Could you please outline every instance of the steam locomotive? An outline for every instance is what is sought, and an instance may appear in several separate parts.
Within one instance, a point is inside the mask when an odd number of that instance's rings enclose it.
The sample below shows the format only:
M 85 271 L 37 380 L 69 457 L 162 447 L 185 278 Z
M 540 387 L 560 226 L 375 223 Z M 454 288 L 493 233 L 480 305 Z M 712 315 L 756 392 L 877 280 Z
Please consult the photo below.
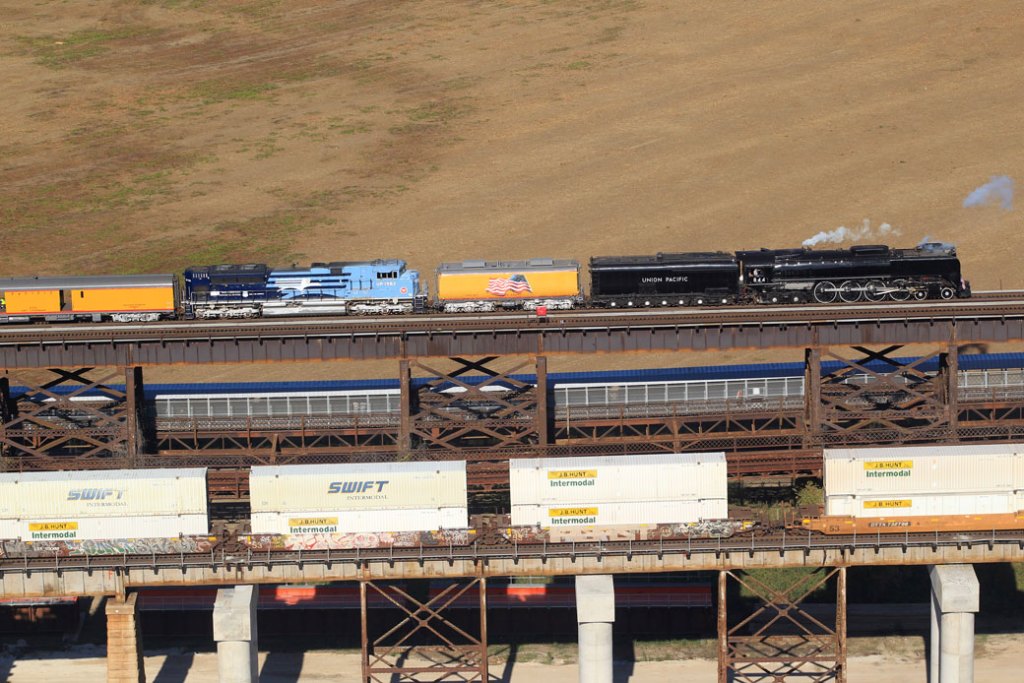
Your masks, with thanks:
M 745 303 L 794 303 L 815 302 L 820 304 L 945 299 L 970 296 L 970 285 L 963 279 L 955 248 L 944 244 L 927 243 L 911 249 L 894 249 L 883 245 L 857 246 L 844 250 L 789 249 L 707 253 L 660 254 L 636 257 L 593 257 L 590 262 L 592 304 L 599 306 L 655 306 Z
M 970 295 L 954 246 L 929 242 L 907 250 L 878 245 L 858 246 L 843 250 L 791 249 L 704 253 L 662 253 L 640 256 L 600 256 L 589 259 L 590 295 L 585 295 L 580 262 L 547 258 L 518 261 L 468 261 L 440 264 L 435 271 L 433 299 L 419 273 L 398 259 L 357 262 L 317 263 L 305 268 L 273 269 L 263 264 L 230 264 L 187 268 L 180 281 L 175 274 L 155 275 L 25 278 L 0 280 L 0 322 L 100 320 L 143 322 L 167 318 L 203 319 L 314 315 L 383 315 L 425 312 L 467 313 L 503 310 L 562 310 L 580 307 L 657 307 L 744 304 L 892 302 L 933 299 L 947 300 Z

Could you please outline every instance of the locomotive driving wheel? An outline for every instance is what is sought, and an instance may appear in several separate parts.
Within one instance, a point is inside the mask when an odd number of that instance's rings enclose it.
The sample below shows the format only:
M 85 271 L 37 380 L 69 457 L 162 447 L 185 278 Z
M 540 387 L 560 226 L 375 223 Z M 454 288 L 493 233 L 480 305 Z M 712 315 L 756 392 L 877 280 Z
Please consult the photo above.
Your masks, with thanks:
M 907 301 L 911 296 L 911 294 L 908 282 L 904 280 L 896 280 L 891 283 L 890 291 L 888 293 L 889 297 L 894 301 Z
M 813 294 L 814 298 L 818 303 L 827 304 L 835 302 L 838 295 L 838 290 L 834 283 L 827 281 L 817 282 L 813 289 Z
M 865 299 L 870 302 L 880 302 L 886 297 L 886 285 L 881 281 L 877 280 L 873 280 L 868 282 L 864 288 L 863 293 Z
M 853 303 L 859 301 L 864 293 L 864 287 L 853 281 L 845 281 L 839 289 L 839 296 L 842 301 L 846 303 Z

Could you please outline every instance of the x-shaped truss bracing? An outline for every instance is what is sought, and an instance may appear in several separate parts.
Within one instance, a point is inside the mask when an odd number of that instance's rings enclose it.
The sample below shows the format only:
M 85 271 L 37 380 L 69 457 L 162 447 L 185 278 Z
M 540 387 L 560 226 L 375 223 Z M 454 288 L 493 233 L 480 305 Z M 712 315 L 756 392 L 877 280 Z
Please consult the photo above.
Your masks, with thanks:
M 486 578 L 452 582 L 425 601 L 420 600 L 398 585 L 368 581 L 360 582 L 362 642 L 362 676 L 364 683 L 381 683 L 399 681 L 476 681 L 485 682 L 489 681 L 488 666 L 486 615 Z M 372 640 L 368 632 L 367 596 L 371 591 L 398 610 L 403 617 L 397 624 Z M 464 605 L 468 600 L 478 604 L 480 636 L 475 637 L 446 618 L 443 612 L 457 604 Z M 476 589 L 476 601 L 471 590 Z
M 408 452 L 416 448 L 457 450 L 467 447 L 499 448 L 548 443 L 547 380 L 545 357 L 527 358 L 508 370 L 496 371 L 492 365 L 499 357 L 490 356 L 479 359 L 450 358 L 458 367 L 447 372 L 419 360 L 401 360 L 400 377 L 402 392 L 402 420 L 400 437 L 403 449 Z M 414 390 L 412 384 L 412 371 L 425 372 L 431 378 Z M 535 383 L 526 382 L 514 377 L 517 372 L 535 373 Z
M 0 383 L 0 396 L 4 405 L 0 425 L 0 448 L 4 469 L 49 469 L 79 466 L 131 466 L 143 446 L 143 422 L 140 417 L 142 386 L 141 368 L 117 369 L 96 373 L 94 368 L 68 369 L 49 369 L 56 377 L 44 383 L 19 382 L 21 389 L 12 395 L 11 379 L 5 376 Z M 124 391 L 110 385 L 124 382 Z M 72 387 L 68 392 L 58 390 L 62 385 Z
M 750 575 L 729 571 L 719 572 L 718 598 L 719 683 L 782 683 L 788 680 L 797 680 L 808 683 L 846 682 L 846 568 L 839 567 L 800 577 L 784 590 L 773 589 Z M 833 576 L 837 580 L 835 626 L 831 627 L 801 608 L 800 603 L 815 591 L 826 584 Z M 728 622 L 727 599 L 727 585 L 730 577 L 764 603 L 761 607 L 730 627 Z
M 925 439 L 948 440 L 954 438 L 957 425 L 957 351 L 954 344 L 905 362 L 894 357 L 903 346 L 893 345 L 877 351 L 858 345 L 851 348 L 859 355 L 850 358 L 830 350 L 808 349 L 806 354 L 805 411 L 810 442 L 828 446 L 832 444 L 901 442 Z M 828 360 L 838 361 L 841 365 L 838 369 L 825 373 L 821 363 Z M 938 370 L 925 370 L 930 361 L 937 362 Z

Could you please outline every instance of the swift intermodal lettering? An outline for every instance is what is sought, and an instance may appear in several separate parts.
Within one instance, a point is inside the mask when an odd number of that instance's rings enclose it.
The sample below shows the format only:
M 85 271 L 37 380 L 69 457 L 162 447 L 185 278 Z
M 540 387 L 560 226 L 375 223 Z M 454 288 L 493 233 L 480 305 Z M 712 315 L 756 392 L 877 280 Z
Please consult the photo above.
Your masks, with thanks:
M 85 501 L 113 499 L 118 500 L 122 499 L 125 493 L 125 489 L 99 488 L 85 488 L 70 490 L 67 497 L 67 501 L 76 501 L 81 500 Z
M 388 480 L 369 480 L 365 481 L 341 481 L 331 482 L 327 493 L 332 494 L 342 493 L 346 494 L 353 493 L 363 493 L 367 492 L 378 493 L 382 493 L 384 488 L 389 482 Z
M 505 278 L 499 277 L 491 278 L 485 291 L 490 294 L 497 296 L 506 296 L 509 292 L 516 293 L 533 292 L 525 275 L 519 274 L 515 274 Z

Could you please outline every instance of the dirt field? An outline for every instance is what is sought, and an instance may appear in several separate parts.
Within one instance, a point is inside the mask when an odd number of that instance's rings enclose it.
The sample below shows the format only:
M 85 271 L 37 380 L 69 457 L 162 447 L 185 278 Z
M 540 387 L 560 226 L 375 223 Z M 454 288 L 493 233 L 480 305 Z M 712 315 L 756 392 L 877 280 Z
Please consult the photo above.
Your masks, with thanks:
M 405 258 L 426 272 L 443 259 L 556 256 L 795 245 L 821 230 L 887 222 L 902 233 L 892 241 L 912 245 L 926 235 L 956 242 L 977 288 L 1024 286 L 1016 260 L 1022 244 L 1020 213 L 995 206 L 962 208 L 966 194 L 998 173 L 1024 179 L 1024 127 L 1018 87 L 1024 48 L 1020 3 L 951 0 L 904 4 L 864 0 L 826 6 L 816 1 L 689 3 L 636 0 L 429 2 L 230 0 L 112 0 L 83 3 L 0 1 L 0 79 L 4 84 L 4 124 L 0 129 L 0 271 L 5 275 L 153 271 L 213 261 Z
M 427 275 L 443 259 L 556 256 L 793 246 L 824 229 L 891 224 L 890 242 L 909 246 L 927 236 L 957 243 L 974 288 L 1024 287 L 1016 256 L 1024 245 L 1020 213 L 997 205 L 963 208 L 964 197 L 995 174 L 1024 178 L 1024 125 L 1017 88 L 1024 49 L 1024 23 L 1019 2 L 932 1 L 904 5 L 864 0 L 826 6 L 813 0 L 761 4 L 730 0 L 708 3 L 630 0 L 431 2 L 228 0 L 110 0 L 85 3 L 0 1 L 0 79 L 4 84 L 4 122 L 0 132 L 0 275 L 166 271 L 200 263 L 260 260 L 276 264 L 389 256 L 407 259 Z M 274 368 L 263 379 L 394 375 L 391 365 L 353 368 Z M 678 357 L 615 358 L 620 367 L 676 365 Z M 718 363 L 777 359 L 757 352 L 683 362 Z M 236 370 L 219 369 L 195 379 L 242 379 Z M 577 358 L 561 364 L 566 371 L 583 367 Z
M 331 652 L 310 652 L 303 655 L 282 653 L 261 653 L 261 683 L 355 682 L 359 680 L 359 655 Z M 82 683 L 101 683 L 106 680 L 105 660 L 94 656 L 95 652 L 85 651 L 75 658 L 64 656 L 37 656 L 20 659 L 0 658 L 0 679 L 12 683 L 34 683 L 41 681 L 71 680 Z M 851 657 L 848 663 L 849 683 L 925 683 L 927 677 L 926 664 L 921 655 L 920 639 L 905 639 L 914 643 L 902 643 L 891 653 Z M 659 683 L 676 680 L 698 683 L 710 683 L 716 679 L 718 665 L 713 660 L 693 660 L 616 663 L 616 681 L 623 683 Z M 208 653 L 198 654 L 178 652 L 145 657 L 147 679 L 156 683 L 214 683 L 218 680 L 216 656 Z M 1019 654 L 1024 646 L 1021 636 L 986 636 L 976 643 L 977 652 L 975 681 L 1010 681 L 1019 679 Z M 512 665 L 498 664 L 491 667 L 492 680 L 508 683 L 571 683 L 578 680 L 578 667 L 574 664 L 543 664 L 532 662 L 517 662 Z

